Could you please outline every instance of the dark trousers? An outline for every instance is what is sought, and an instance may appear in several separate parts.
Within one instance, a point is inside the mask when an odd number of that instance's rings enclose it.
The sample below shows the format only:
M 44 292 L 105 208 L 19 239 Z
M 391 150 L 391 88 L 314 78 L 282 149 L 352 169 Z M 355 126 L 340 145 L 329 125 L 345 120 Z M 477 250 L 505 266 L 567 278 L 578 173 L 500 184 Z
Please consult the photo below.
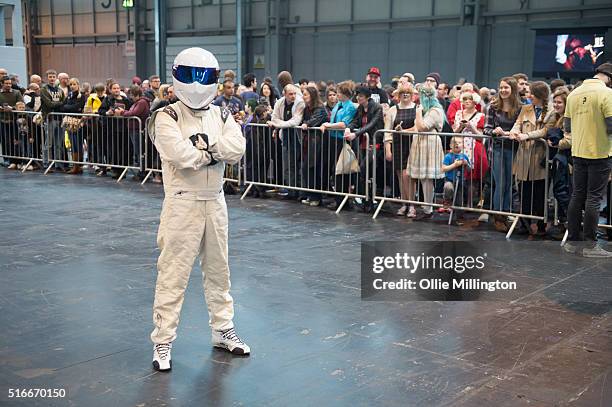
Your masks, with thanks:
M 267 172 L 270 161 L 270 156 L 272 149 L 272 132 L 270 128 L 252 126 L 246 140 L 246 158 L 245 162 L 246 168 L 246 180 L 261 183 L 268 183 Z
M 607 187 L 612 162 L 612 158 L 594 159 L 588 159 L 573 157 L 573 191 L 568 211 L 568 221 L 569 241 L 582 241 L 595 242 L 598 222 L 600 205 Z M 580 236 L 581 228 L 582 222 L 583 237 Z M 584 207 L 584 219 L 581 213 Z
M 568 156 L 562 153 L 557 153 L 553 159 L 552 172 L 553 194 L 557 202 L 558 210 L 558 217 L 561 223 L 565 223 L 567 220 L 567 212 L 571 197 L 571 180 L 569 170 Z
M 283 185 L 283 161 L 282 142 L 278 134 L 272 139 L 270 147 L 271 147 L 270 155 L 272 162 L 272 171 L 271 173 L 272 183 L 279 185 Z
M 323 172 L 322 157 L 322 138 L 321 133 L 317 130 L 302 131 L 302 165 L 301 184 L 304 188 L 321 190 L 323 185 L 323 179 L 325 176 Z M 305 195 L 310 201 L 320 201 L 322 198 L 322 194 L 318 192 L 306 192 Z
M 2 154 L 6 156 L 16 156 L 19 150 L 17 141 L 18 137 L 17 127 L 15 121 L 9 122 L 0 122 L 0 135 L 1 139 L 0 142 L 2 145 Z M 11 164 L 19 162 L 19 160 L 12 158 L 5 159 Z

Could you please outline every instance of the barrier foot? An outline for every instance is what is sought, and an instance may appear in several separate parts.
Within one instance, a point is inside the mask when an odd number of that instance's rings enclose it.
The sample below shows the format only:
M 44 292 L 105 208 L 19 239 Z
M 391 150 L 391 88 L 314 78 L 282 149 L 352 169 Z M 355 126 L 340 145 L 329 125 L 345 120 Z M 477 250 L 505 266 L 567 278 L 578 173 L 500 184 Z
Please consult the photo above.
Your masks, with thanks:
M 339 206 L 338 207 L 335 213 L 338 214 L 340 213 L 343 207 L 348 200 L 350 196 L 346 195 Z
M 374 214 L 373 215 L 372 219 L 376 219 L 380 212 L 384 203 L 385 203 L 385 199 L 382 199 L 379 203 L 377 208 Z
M 153 172 L 154 171 L 150 170 L 145 177 L 141 183 L 141 185 L 144 185 L 147 181 Z
M 29 167 L 33 161 L 33 159 L 30 159 L 26 165 L 22 167 L 22 171 L 20 172 L 25 173 L 26 171 L 28 166 Z
M 511 236 L 514 230 L 520 219 L 520 217 L 516 216 L 506 236 L 506 239 L 510 239 Z
M 452 207 L 450 210 L 448 224 L 449 226 L 453 224 L 452 223 L 454 213 L 454 209 Z
M 51 169 L 55 163 L 55 161 L 52 161 L 47 169 L 45 170 L 44 175 L 47 175 L 48 173 Z
M 240 200 L 244 200 L 244 199 L 250 191 L 254 184 L 249 184 L 247 188 L 243 194 L 242 195 L 240 199 Z
M 561 246 L 564 246 L 567 240 L 569 233 L 569 232 L 570 231 L 566 230 L 563 238 L 561 242 Z
M 118 183 L 121 182 L 121 181 L 125 176 L 128 170 L 128 168 L 125 168 L 120 176 L 117 180 L 116 182 Z

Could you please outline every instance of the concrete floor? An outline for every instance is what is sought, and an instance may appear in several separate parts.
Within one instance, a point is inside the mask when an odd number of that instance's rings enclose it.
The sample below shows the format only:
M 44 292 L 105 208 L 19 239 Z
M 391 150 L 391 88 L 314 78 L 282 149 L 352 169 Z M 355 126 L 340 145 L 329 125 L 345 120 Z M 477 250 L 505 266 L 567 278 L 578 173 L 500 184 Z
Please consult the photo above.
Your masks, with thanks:
M 162 197 L 161 187 L 82 176 L 24 174 L 0 168 L 0 384 L 0 405 L 164 406 L 612 406 L 612 268 L 609 262 L 564 256 L 556 242 L 529 242 L 516 247 L 486 225 L 459 228 L 445 226 L 444 221 L 414 222 L 385 215 L 374 221 L 358 211 L 340 214 L 285 201 L 227 197 L 230 214 L 230 258 L 237 329 L 254 351 L 249 358 L 238 358 L 212 348 L 198 269 L 194 268 L 184 304 L 179 334 L 173 350 L 173 371 L 169 374 L 152 371 L 150 334 L 157 251 L 155 240 Z M 369 302 L 360 300 L 360 241 L 393 240 L 489 240 L 515 249 L 502 253 L 497 261 L 506 275 L 522 283 L 515 302 Z M 8 388 L 66 388 L 66 399 L 7 399 Z

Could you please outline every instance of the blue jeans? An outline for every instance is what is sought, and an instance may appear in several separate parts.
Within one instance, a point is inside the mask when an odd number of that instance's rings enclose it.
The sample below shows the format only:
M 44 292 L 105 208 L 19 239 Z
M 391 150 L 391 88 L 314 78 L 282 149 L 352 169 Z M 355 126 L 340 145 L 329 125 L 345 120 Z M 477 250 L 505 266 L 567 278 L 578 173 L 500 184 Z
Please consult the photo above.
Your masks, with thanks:
M 512 168 L 513 154 L 512 149 L 504 148 L 500 145 L 493 145 L 493 162 L 491 166 L 491 173 L 493 177 L 495 185 L 494 186 L 492 208 L 496 211 L 511 212 L 512 192 Z

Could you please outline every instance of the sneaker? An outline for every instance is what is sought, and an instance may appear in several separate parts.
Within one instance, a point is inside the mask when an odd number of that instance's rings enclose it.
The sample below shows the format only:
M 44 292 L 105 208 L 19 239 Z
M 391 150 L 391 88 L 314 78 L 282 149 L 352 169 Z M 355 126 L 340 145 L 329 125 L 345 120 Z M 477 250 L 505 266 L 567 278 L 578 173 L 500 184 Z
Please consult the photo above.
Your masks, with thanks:
M 410 206 L 408 212 L 406 216 L 409 218 L 416 218 L 417 216 L 417 214 L 416 210 L 414 206 Z
M 567 242 L 563 245 L 563 249 L 566 253 L 573 254 L 578 254 L 578 252 L 579 248 L 575 245 L 569 242 L 570 241 L 565 241 Z
M 17 167 L 17 165 L 13 163 L 9 165 L 8 168 L 9 169 L 16 169 Z
M 593 248 L 585 248 L 582 250 L 582 254 L 584 257 L 591 258 L 612 258 L 612 252 L 610 252 L 606 250 L 602 247 L 600 245 L 596 244 Z
M 171 357 L 171 353 L 172 343 L 163 343 L 154 345 L 153 364 L 154 369 L 158 371 L 167 371 L 171 370 L 172 366 Z
M 396 213 L 397 216 L 404 216 L 406 215 L 407 207 L 406 205 L 402 205 L 404 206 L 400 207 Z
M 35 168 L 31 165 L 30 165 L 26 167 L 26 171 L 33 171 L 34 169 Z
M 22 168 L 22 164 L 18 164 L 17 167 L 17 169 L 21 170 Z
M 317 207 L 321 205 L 321 202 L 318 200 L 312 200 L 314 201 L 310 201 L 309 204 L 312 207 Z
M 483 213 L 479 216 L 478 221 L 479 222 L 484 223 L 488 223 L 489 219 L 489 214 L 485 213 Z
M 300 201 L 302 202 L 301 203 L 306 205 L 310 205 L 311 201 L 308 199 L 304 199 Z
M 227 350 L 233 354 L 240 355 L 246 355 L 250 354 L 250 350 L 249 346 L 244 343 L 237 335 L 234 328 L 231 328 L 224 331 L 212 330 L 212 343 L 214 347 L 221 348 Z

